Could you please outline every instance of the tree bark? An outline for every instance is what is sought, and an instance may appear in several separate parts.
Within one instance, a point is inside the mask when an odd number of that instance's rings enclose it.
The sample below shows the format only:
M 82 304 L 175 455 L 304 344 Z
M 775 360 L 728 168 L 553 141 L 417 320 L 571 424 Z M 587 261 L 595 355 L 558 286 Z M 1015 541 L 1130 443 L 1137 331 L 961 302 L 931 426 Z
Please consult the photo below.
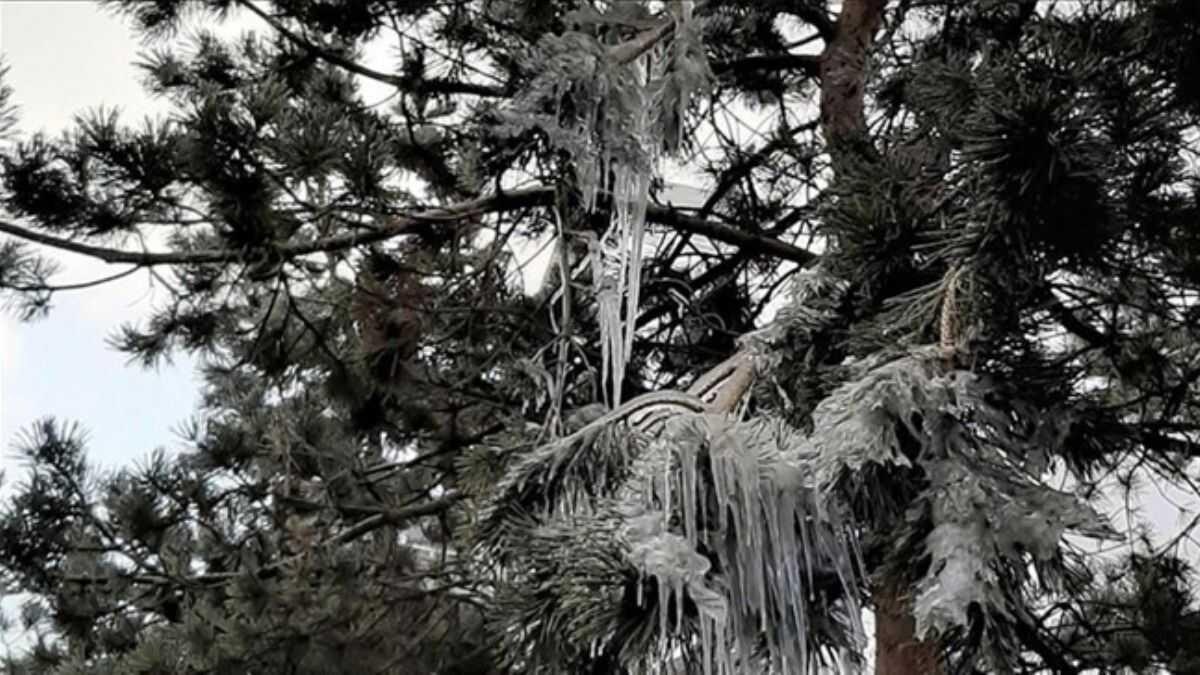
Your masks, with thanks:
M 831 154 L 835 173 L 853 164 L 853 155 L 869 148 L 864 110 L 867 64 L 874 37 L 882 23 L 886 0 L 844 0 L 833 33 L 820 57 L 819 72 L 821 83 L 820 117 L 823 132 Z M 908 584 L 903 579 L 883 579 L 875 587 L 872 598 L 875 611 L 875 674 L 880 675 L 917 675 L 938 674 L 942 672 L 936 641 L 917 640 Z
M 836 31 L 820 58 L 821 98 L 820 105 L 822 126 L 828 142 L 836 146 L 846 141 L 864 137 L 866 133 L 863 101 L 866 78 L 866 64 L 873 38 L 881 23 L 886 0 L 844 0 L 836 25 Z
M 894 585 L 887 580 L 875 588 L 873 597 L 875 612 L 875 638 L 876 642 L 875 675 L 893 675 L 940 674 L 942 670 L 938 657 L 936 643 L 919 641 L 915 636 L 915 621 L 913 617 L 909 591 L 902 585 Z

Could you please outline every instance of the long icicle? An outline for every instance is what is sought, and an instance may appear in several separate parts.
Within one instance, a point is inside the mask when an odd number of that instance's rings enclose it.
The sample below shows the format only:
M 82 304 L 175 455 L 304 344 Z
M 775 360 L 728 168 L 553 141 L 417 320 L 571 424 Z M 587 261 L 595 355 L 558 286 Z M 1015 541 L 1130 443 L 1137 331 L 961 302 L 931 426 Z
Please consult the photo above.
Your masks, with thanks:
M 597 295 L 600 306 L 600 325 L 602 340 L 603 375 L 612 379 L 612 406 L 620 405 L 625 372 L 633 348 L 640 297 L 646 213 L 652 174 L 657 163 L 659 145 L 650 138 L 651 116 L 658 99 L 651 94 L 648 82 L 640 82 L 637 93 L 637 109 L 634 114 L 634 146 L 645 149 L 646 156 L 616 159 L 610 157 L 603 163 L 611 168 L 613 176 L 613 218 L 601 242 L 601 271 L 597 276 Z M 647 57 L 647 73 L 664 58 L 654 50 Z M 633 65 L 627 71 L 633 74 Z

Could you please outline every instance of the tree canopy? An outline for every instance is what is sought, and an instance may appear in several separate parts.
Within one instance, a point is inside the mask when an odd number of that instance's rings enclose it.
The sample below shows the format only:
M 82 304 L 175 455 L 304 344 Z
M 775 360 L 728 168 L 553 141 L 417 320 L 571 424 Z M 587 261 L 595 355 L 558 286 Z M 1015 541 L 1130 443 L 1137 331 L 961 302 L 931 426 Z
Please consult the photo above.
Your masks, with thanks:
M 1200 413 L 1200 173 L 1200 5 L 1190 0 L 850 0 L 606 2 L 571 0 L 360 0 L 107 0 L 146 36 L 145 87 L 171 104 L 171 115 L 132 126 L 105 109 L 83 114 L 61 137 L 15 135 L 11 91 L 0 85 L 0 290 L 10 309 L 29 321 L 47 313 L 56 294 L 54 251 L 76 252 L 161 281 L 171 293 L 143 324 L 119 327 L 109 342 L 145 367 L 184 351 L 199 357 L 206 384 L 183 451 L 107 474 L 90 465 L 80 427 L 48 417 L 22 435 L 28 473 L 0 511 L 0 583 L 30 597 L 19 617 L 38 638 L 3 664 L 9 673 L 465 673 L 804 672 L 838 664 L 886 673 L 1200 671 L 1199 622 L 1186 550 L 1194 523 L 1164 541 L 1108 521 L 1103 495 L 1151 478 L 1190 493 Z M 232 40 L 204 28 L 233 14 L 258 27 Z M 389 87 L 388 101 L 365 100 L 364 83 Z

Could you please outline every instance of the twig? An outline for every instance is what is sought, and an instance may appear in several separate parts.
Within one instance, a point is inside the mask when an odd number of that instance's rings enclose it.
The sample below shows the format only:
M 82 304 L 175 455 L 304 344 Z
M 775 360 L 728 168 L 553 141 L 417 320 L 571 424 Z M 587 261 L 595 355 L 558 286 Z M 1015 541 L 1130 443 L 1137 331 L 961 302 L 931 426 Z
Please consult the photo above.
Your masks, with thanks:
M 55 292 L 86 289 L 116 280 L 130 275 L 138 271 L 142 267 L 136 266 L 117 273 L 96 279 L 71 284 L 53 285 L 49 284 L 41 285 L 13 285 L 0 283 L 0 287 L 23 292 Z

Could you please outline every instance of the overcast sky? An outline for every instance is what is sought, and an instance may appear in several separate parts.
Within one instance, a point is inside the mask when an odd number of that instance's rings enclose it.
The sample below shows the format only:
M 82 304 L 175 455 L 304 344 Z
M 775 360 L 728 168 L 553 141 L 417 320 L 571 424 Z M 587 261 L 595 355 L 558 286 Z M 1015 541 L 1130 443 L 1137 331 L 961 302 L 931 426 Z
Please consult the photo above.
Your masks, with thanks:
M 97 289 L 57 295 L 50 317 L 33 323 L 18 323 L 9 313 L 0 317 L 0 461 L 10 479 L 14 477 L 12 443 L 32 421 L 47 415 L 78 421 L 89 431 L 89 450 L 94 461 L 110 468 L 130 461 L 174 440 L 171 430 L 192 412 L 195 387 L 191 362 L 180 362 L 155 372 L 127 364 L 125 356 L 107 347 L 104 340 L 124 322 L 140 320 L 154 301 L 164 299 L 148 282 L 148 275 L 140 273 Z M 120 108 L 123 118 L 134 123 L 148 114 L 164 113 L 166 108 L 143 93 L 135 65 L 141 45 L 122 20 L 89 2 L 5 1 L 0 1 L 0 51 L 10 67 L 8 78 L 20 110 L 21 131 L 59 134 L 77 113 L 101 104 Z M 120 269 L 76 256 L 59 255 L 64 267 L 63 282 L 96 278 Z

